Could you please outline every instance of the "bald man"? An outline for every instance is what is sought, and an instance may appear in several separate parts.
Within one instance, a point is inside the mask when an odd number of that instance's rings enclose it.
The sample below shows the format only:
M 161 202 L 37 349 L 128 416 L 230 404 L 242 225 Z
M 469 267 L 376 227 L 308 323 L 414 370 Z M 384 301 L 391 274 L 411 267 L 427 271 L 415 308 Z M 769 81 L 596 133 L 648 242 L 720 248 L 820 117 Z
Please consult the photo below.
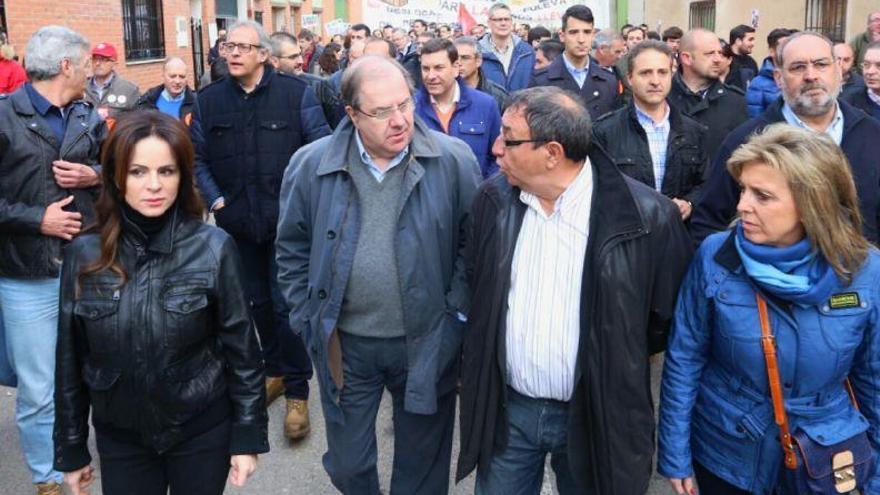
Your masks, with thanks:
M 717 35 L 707 30 L 698 29 L 687 32 L 681 39 L 679 61 L 680 70 L 675 74 L 667 102 L 678 111 L 696 120 L 708 128 L 705 144 L 705 149 L 710 161 L 714 158 L 727 134 L 748 118 L 744 93 L 738 88 L 724 84 L 719 78 L 722 68 L 722 58 L 720 41 Z
M 140 97 L 137 103 L 137 108 L 142 109 L 146 108 L 158 110 L 181 120 L 188 126 L 191 126 L 192 122 L 198 115 L 198 104 L 194 92 L 187 86 L 188 68 L 184 60 L 178 57 L 170 57 L 163 66 L 162 79 L 163 83 L 150 89 Z
M 342 79 L 342 94 L 348 119 L 344 119 L 331 135 L 299 150 L 290 161 L 282 181 L 276 246 L 279 286 L 289 307 L 293 331 L 304 336 L 318 375 L 327 434 L 327 450 L 322 462 L 334 486 L 344 494 L 380 494 L 377 466 L 376 418 L 383 391 L 388 389 L 393 401 L 394 469 L 390 483 L 390 494 L 448 494 L 457 379 L 469 294 L 465 277 L 464 248 L 470 225 L 469 208 L 480 178 L 476 159 L 466 143 L 430 129 L 414 115 L 413 95 L 407 71 L 393 59 L 367 54 L 347 68 Z

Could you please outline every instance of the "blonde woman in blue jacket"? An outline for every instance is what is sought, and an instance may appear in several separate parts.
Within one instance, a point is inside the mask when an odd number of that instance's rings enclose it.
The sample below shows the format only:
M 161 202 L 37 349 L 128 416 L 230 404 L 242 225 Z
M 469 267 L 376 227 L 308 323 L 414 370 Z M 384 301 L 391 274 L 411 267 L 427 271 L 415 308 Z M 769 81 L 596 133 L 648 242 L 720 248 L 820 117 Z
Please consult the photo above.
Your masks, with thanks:
M 791 493 L 783 481 L 783 451 L 774 417 L 755 292 L 768 302 L 771 328 L 775 338 L 784 403 L 791 433 L 801 432 L 819 445 L 832 445 L 866 431 L 875 458 L 880 439 L 880 308 L 880 254 L 862 235 L 858 199 L 848 163 L 839 147 L 827 136 L 779 123 L 756 135 L 734 152 L 726 166 L 742 187 L 734 229 L 712 235 L 703 242 L 681 288 L 663 374 L 660 411 L 658 470 L 680 494 L 694 494 L 695 480 L 702 494 Z M 875 470 L 859 481 L 865 493 L 880 493 L 880 481 Z M 844 386 L 849 376 L 860 410 L 856 409 Z

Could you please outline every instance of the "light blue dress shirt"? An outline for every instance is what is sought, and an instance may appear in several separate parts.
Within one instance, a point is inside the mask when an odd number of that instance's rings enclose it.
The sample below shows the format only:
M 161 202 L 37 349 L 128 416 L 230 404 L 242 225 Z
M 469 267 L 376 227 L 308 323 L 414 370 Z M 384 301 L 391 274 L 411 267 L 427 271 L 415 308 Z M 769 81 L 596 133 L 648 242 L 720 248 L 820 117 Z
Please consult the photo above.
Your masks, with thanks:
M 839 146 L 842 141 L 844 129 L 844 122 L 843 115 L 838 105 L 836 105 L 835 115 L 831 122 L 824 132 L 832 138 Z M 786 102 L 782 109 L 782 113 L 787 123 L 797 127 L 813 131 L 815 131 L 806 125 L 793 111 Z
M 370 155 L 366 150 L 357 130 L 355 134 L 356 143 L 358 147 L 360 157 L 363 163 L 378 182 L 382 182 L 386 173 L 399 164 L 405 159 L 409 150 L 409 146 L 405 147 L 399 154 L 393 157 L 384 171 L 378 167 Z
M 582 88 L 589 73 L 590 64 L 588 59 L 587 63 L 583 69 L 579 69 L 574 66 L 569 60 L 564 51 L 562 55 L 565 66 L 568 71 L 572 76 L 577 84 L 579 88 Z
M 670 113 L 668 104 L 662 121 L 656 122 L 635 104 L 635 109 L 638 121 L 642 128 L 645 130 L 648 141 L 650 153 L 652 158 L 654 177 L 654 187 L 657 192 L 661 191 L 664 176 L 666 167 L 668 140 L 670 129 L 669 117 Z

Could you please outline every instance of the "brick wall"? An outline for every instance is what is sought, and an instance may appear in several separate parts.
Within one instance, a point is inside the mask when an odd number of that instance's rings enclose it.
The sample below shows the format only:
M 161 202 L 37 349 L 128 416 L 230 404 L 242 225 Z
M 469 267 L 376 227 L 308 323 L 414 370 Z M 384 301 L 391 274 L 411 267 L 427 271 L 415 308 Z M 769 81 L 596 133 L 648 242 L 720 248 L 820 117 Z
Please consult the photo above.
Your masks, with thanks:
M 60 24 L 80 32 L 94 44 L 107 41 L 116 47 L 119 58 L 116 69 L 121 76 L 136 83 L 142 91 L 161 83 L 161 72 L 164 59 L 155 61 L 127 63 L 125 59 L 122 14 L 122 0 L 6 0 L 5 4 L 9 31 L 9 38 L 19 55 L 23 57 L 25 45 L 34 31 L 43 25 Z M 162 0 L 166 57 L 177 56 L 185 60 L 190 69 L 190 85 L 193 85 L 192 77 L 193 63 L 189 24 L 192 12 L 189 0 Z M 204 55 L 206 59 L 209 46 L 207 24 L 214 22 L 214 3 L 210 0 L 203 0 L 202 7 Z M 177 47 L 176 17 L 183 17 L 188 47 Z

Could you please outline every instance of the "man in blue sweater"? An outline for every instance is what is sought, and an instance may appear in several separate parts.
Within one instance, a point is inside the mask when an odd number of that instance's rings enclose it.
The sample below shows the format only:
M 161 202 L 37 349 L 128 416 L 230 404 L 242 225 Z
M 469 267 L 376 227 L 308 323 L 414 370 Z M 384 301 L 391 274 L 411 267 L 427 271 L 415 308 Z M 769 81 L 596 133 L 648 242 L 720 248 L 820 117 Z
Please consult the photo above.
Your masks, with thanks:
M 483 178 L 488 178 L 498 170 L 494 157 L 491 151 L 493 144 L 500 132 L 501 120 L 498 106 L 491 96 L 469 87 L 459 77 L 459 70 L 457 65 L 458 53 L 455 45 L 448 39 L 436 38 L 425 43 L 421 50 L 421 69 L 423 85 L 415 94 L 416 114 L 431 128 L 462 140 L 469 146 L 477 158 Z
M 781 122 L 827 134 L 839 144 L 850 163 L 859 199 L 864 235 L 873 243 L 878 243 L 878 218 L 880 212 L 880 170 L 877 166 L 877 158 L 880 154 L 880 123 L 845 102 L 836 99 L 840 91 L 841 77 L 839 67 L 834 61 L 831 41 L 821 34 L 814 32 L 802 32 L 791 35 L 782 45 L 777 55 L 775 75 L 783 96 L 761 115 L 747 121 L 734 130 L 723 143 L 713 163 L 709 178 L 703 187 L 702 198 L 696 203 L 690 226 L 692 237 L 698 242 L 714 232 L 726 229 L 734 216 L 740 189 L 724 165 L 735 149 L 754 133 L 773 123 Z

